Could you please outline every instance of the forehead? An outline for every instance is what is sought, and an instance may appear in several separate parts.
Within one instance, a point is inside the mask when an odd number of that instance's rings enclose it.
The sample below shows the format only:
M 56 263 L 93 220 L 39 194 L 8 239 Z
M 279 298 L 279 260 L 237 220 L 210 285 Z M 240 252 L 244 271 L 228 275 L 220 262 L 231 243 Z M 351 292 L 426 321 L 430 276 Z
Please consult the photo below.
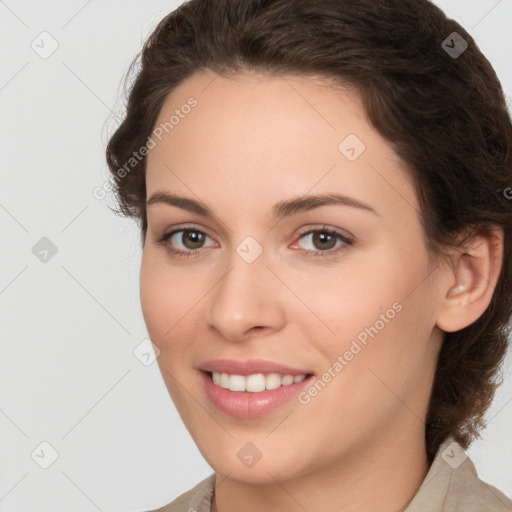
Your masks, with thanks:
M 356 91 L 347 88 L 333 87 L 333 83 L 321 78 L 296 75 L 276 76 L 248 73 L 225 77 L 209 72 L 193 74 L 170 93 L 159 114 L 155 129 L 160 129 L 160 140 L 153 137 L 157 145 L 147 154 L 147 185 L 148 197 L 153 191 L 163 189 L 186 193 L 223 197 L 236 190 L 239 203 L 249 205 L 255 196 L 260 203 L 262 196 L 278 201 L 284 197 L 304 194 L 312 189 L 316 192 L 330 192 L 334 190 L 376 201 L 395 200 L 401 194 L 409 204 L 416 202 L 414 191 L 401 161 L 388 144 L 369 123 L 360 98 Z
M 220 76 L 210 71 L 193 74 L 169 94 L 160 112 L 156 125 L 165 131 L 161 134 L 166 144 L 159 144 L 150 157 L 157 157 L 161 151 L 174 150 L 177 159 L 184 143 L 201 142 L 202 147 L 196 147 L 197 151 L 187 153 L 186 157 L 195 157 L 208 151 L 211 158 L 219 158 L 223 148 L 229 146 L 232 154 L 237 148 L 242 148 L 245 155 L 268 161 L 273 155 L 292 149 L 300 155 L 300 147 L 306 148 L 307 140 L 316 145 L 321 138 L 325 141 L 324 146 L 337 147 L 336 141 L 343 132 L 352 131 L 364 137 L 367 131 L 373 131 L 365 119 L 365 113 L 357 93 L 348 89 L 334 88 L 330 82 L 316 77 L 302 76 L 274 76 L 248 72 L 228 77 Z M 265 144 L 266 150 L 262 152 L 259 144 Z M 194 108 L 187 106 L 195 102 Z

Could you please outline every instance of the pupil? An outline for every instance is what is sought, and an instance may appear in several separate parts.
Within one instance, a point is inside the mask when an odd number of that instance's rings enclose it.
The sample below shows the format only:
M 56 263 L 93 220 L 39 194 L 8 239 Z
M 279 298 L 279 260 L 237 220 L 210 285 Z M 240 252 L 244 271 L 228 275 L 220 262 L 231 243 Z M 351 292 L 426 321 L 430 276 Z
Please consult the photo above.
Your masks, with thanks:
M 329 242 L 335 241 L 335 237 L 331 234 L 324 232 L 319 232 L 314 235 L 314 242 L 318 247 L 318 245 L 321 247 L 323 243 L 328 243 L 329 247 L 322 247 L 325 249 L 329 249 L 334 247 L 335 246 L 331 243 L 329 246 Z
M 201 244 L 203 235 L 199 233 L 194 231 L 193 231 L 188 230 L 184 231 L 183 236 L 184 240 L 182 240 L 185 246 L 189 248 L 198 248 L 195 246 L 200 246 Z M 186 243 L 191 241 L 192 247 L 191 247 Z

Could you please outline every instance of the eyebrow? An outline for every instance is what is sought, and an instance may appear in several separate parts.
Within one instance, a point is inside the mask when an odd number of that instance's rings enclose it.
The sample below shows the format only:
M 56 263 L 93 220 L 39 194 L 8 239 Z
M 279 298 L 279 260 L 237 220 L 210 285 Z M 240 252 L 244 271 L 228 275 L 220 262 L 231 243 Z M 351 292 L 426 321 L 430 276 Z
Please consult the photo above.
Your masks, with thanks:
M 301 196 L 280 201 L 273 206 L 272 213 L 273 219 L 279 219 L 325 206 L 336 205 L 348 206 L 371 212 L 376 215 L 380 215 L 371 206 L 357 199 L 339 194 L 318 194 L 314 195 Z M 215 215 L 212 210 L 203 203 L 194 199 L 180 196 L 162 191 L 157 191 L 146 201 L 146 206 L 150 206 L 156 204 L 161 203 L 180 208 L 208 218 L 213 218 Z

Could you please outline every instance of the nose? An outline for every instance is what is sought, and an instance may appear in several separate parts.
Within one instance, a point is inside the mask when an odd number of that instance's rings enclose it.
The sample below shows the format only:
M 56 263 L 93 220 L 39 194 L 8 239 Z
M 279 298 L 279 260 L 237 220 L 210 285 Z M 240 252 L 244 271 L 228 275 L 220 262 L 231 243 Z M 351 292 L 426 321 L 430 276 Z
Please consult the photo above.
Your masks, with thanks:
M 217 331 L 224 338 L 231 341 L 242 341 L 255 334 L 263 335 L 282 329 L 286 320 L 284 304 L 286 289 L 271 270 L 267 267 L 264 253 L 251 263 L 247 262 L 234 251 L 228 268 L 210 294 L 206 318 L 209 326 Z

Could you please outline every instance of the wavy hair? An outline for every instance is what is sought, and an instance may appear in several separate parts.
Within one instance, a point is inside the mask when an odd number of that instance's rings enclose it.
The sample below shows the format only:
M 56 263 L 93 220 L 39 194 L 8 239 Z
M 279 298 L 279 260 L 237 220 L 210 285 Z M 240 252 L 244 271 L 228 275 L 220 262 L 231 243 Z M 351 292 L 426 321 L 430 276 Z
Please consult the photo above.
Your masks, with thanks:
M 286 74 L 319 75 L 355 88 L 361 96 L 369 121 L 406 164 L 415 186 L 421 209 L 422 226 L 432 254 L 441 254 L 444 247 L 461 245 L 459 234 L 470 229 L 484 230 L 496 225 L 504 231 L 503 265 L 489 308 L 473 323 L 460 331 L 444 334 L 426 418 L 426 449 L 430 463 L 447 435 L 451 435 L 466 449 L 485 425 L 483 417 L 499 384 L 497 377 L 506 352 L 512 304 L 512 126 L 502 87 L 492 66 L 465 29 L 428 0 L 189 0 L 162 19 L 130 66 L 125 82 L 128 86 L 126 114 L 107 144 L 106 155 L 118 206 L 116 213 L 139 220 L 144 244 L 147 225 L 146 213 L 145 158 L 138 159 L 121 180 L 119 171 L 137 149 L 145 145 L 168 94 L 193 73 L 207 69 L 225 75 L 251 70 L 274 75 Z M 463 40 L 469 45 L 459 56 L 448 52 Z

